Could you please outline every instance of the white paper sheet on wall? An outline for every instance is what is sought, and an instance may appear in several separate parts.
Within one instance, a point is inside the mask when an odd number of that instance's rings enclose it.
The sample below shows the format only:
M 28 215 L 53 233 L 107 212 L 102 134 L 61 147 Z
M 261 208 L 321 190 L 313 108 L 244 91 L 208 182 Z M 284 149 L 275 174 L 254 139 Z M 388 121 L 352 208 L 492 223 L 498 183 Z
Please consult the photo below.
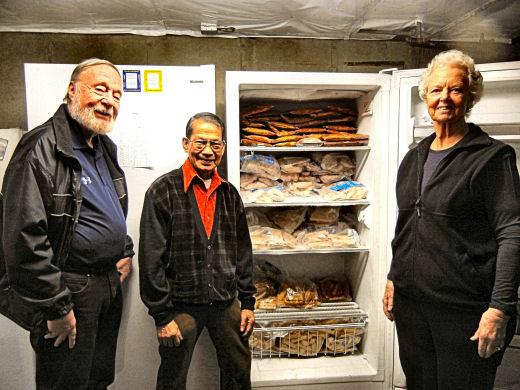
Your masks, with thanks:
M 149 148 L 149 144 L 147 140 L 150 136 L 147 126 L 144 125 L 144 121 L 140 112 L 133 111 L 128 114 L 123 116 L 119 119 L 113 132 L 110 136 L 118 146 L 118 157 L 120 165 L 124 167 L 143 168 L 153 168 L 153 164 L 150 160 Z

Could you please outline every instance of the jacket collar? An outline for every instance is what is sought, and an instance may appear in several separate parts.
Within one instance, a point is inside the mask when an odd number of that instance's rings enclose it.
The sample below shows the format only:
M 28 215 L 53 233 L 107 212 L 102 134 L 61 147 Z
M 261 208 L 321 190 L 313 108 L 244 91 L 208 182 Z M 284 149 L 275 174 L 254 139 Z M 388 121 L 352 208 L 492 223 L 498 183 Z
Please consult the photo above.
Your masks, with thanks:
M 204 181 L 198 175 L 195 169 L 189 159 L 186 160 L 182 167 L 183 177 L 183 188 L 185 193 L 187 192 L 191 184 L 196 178 L 202 182 Z M 211 178 L 212 180 L 211 187 L 207 191 L 212 190 L 217 187 L 226 182 L 218 173 L 217 169 L 215 169 Z
M 69 157 L 74 158 L 74 154 L 73 149 L 71 135 L 72 128 L 74 121 L 70 116 L 67 110 L 65 103 L 62 103 L 52 118 L 53 127 L 56 139 L 56 145 L 57 151 L 62 153 Z
M 79 124 L 71 117 L 67 108 L 67 104 L 62 103 L 52 118 L 52 122 L 56 141 L 56 148 L 58 152 L 63 154 L 68 157 L 75 158 L 73 149 L 72 132 L 79 128 Z M 107 148 L 111 156 L 116 156 L 116 150 L 112 141 L 105 135 L 98 135 L 97 137 L 100 144 L 105 148 Z
M 479 146 L 483 147 L 488 146 L 492 144 L 492 140 L 487 133 L 483 131 L 480 127 L 472 123 L 468 123 L 469 130 L 467 134 L 453 147 L 452 151 L 454 150 L 466 148 L 475 146 Z M 435 138 L 437 134 L 433 133 L 420 142 L 417 147 L 417 151 L 419 156 L 423 156 L 426 158 L 431 145 Z

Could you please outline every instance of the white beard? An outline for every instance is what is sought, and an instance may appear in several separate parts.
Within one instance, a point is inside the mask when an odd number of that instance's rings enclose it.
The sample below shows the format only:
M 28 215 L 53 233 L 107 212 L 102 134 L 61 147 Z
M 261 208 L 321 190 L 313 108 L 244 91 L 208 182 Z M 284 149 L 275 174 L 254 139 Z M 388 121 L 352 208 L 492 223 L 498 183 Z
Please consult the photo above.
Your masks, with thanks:
M 79 99 L 73 98 L 68 105 L 68 109 L 71 116 L 74 119 L 83 127 L 91 131 L 96 134 L 106 134 L 112 131 L 115 118 L 113 108 L 107 110 L 100 102 L 93 107 L 91 106 L 83 108 L 79 106 Z M 112 115 L 110 121 L 104 121 L 95 117 L 95 111 Z

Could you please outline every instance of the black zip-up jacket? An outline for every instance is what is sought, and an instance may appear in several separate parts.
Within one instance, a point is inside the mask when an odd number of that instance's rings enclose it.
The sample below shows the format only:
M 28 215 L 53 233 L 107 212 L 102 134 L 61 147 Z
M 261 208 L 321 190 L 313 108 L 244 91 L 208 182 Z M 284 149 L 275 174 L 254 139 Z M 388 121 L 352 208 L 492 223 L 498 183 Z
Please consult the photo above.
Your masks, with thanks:
M 449 153 L 439 164 L 421 195 L 421 185 L 424 163 L 435 134 L 420 142 L 416 148 L 408 152 L 399 168 L 396 190 L 398 209 L 398 218 L 394 238 L 392 242 L 393 258 L 388 277 L 399 292 L 417 299 L 463 309 L 484 311 L 489 307 L 497 308 L 510 315 L 515 315 L 520 271 L 520 186 L 515 153 L 513 148 L 491 138 L 477 126 L 469 123 L 470 131 Z
M 47 319 L 60 318 L 72 308 L 70 291 L 66 288 L 61 277 L 61 271 L 67 259 L 73 234 L 77 224 L 82 202 L 81 189 L 81 165 L 74 155 L 71 142 L 71 127 L 75 123 L 66 110 L 66 105 L 62 104 L 54 115 L 47 122 L 24 135 L 17 146 L 5 174 L 3 186 L 2 248 L 10 284 L 23 300 L 43 311 Z M 118 164 L 116 146 L 107 136 L 99 135 L 99 143 L 103 149 L 109 171 L 125 216 L 128 208 L 127 188 L 123 171 Z M 133 256 L 133 242 L 128 236 L 121 258 Z

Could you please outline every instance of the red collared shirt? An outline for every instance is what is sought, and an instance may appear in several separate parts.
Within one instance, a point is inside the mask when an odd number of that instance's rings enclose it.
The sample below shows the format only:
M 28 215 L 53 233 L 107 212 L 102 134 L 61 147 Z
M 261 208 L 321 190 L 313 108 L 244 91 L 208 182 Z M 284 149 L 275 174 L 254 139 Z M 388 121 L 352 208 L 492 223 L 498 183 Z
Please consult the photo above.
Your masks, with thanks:
M 184 180 L 184 192 L 187 192 L 191 184 L 193 184 L 193 189 L 199 210 L 208 238 L 210 237 L 214 221 L 217 195 L 216 188 L 225 181 L 218 174 L 217 170 L 215 170 L 211 178 L 211 183 L 210 188 L 206 189 L 203 179 L 198 175 L 190 161 L 187 159 L 182 168 Z

